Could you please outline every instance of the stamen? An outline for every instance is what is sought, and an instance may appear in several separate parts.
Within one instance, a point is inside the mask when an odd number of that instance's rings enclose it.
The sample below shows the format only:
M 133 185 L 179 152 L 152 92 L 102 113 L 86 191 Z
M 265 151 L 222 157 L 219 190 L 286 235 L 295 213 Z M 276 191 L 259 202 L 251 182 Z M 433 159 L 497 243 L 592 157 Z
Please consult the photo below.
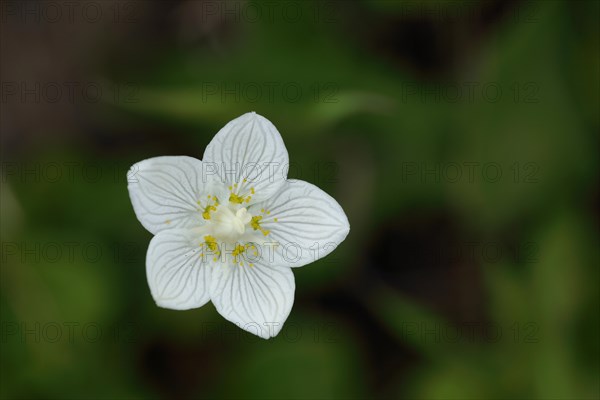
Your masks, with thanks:
M 218 245 L 216 240 L 213 236 L 209 235 L 205 235 L 204 238 L 205 242 L 200 245 L 202 246 L 200 247 L 205 246 L 211 251 L 217 255 L 220 255 L 220 253 Z
M 247 244 L 246 246 L 243 246 L 239 244 L 237 244 L 232 253 L 232 254 L 234 258 L 234 263 L 238 264 L 239 262 L 239 266 L 243 266 L 243 261 L 238 261 L 238 256 L 239 256 L 246 251 Z
M 241 254 L 245 252 L 246 250 L 247 249 L 243 246 L 239 244 L 237 244 L 232 253 L 233 256 L 236 257 Z
M 202 215 L 205 220 L 210 220 L 211 218 L 211 212 L 213 212 L 217 210 L 217 206 L 219 206 L 218 198 L 209 194 L 207 197 L 208 199 L 212 199 L 214 203 L 212 204 L 208 203 L 204 208 L 202 212 Z M 197 201 L 197 205 L 201 205 L 201 201 Z
M 244 198 L 234 193 L 231 193 L 229 200 L 229 201 L 233 203 L 240 204 L 244 202 Z
M 236 204 L 240 204 L 245 203 L 243 202 L 249 203 L 253 194 L 255 193 L 254 188 L 250 188 L 252 189 L 250 191 L 251 195 L 244 196 L 240 196 L 239 194 L 233 192 L 233 188 L 237 189 L 237 184 L 235 184 L 232 189 L 231 185 L 229 188 L 231 192 L 229 199 L 229 201 Z
M 250 222 L 251 227 L 255 230 L 259 230 L 264 234 L 262 235 L 267 236 L 270 232 L 270 231 L 265 229 L 260 226 L 260 221 L 262 220 L 263 216 L 253 216 Z
M 216 211 L 216 206 L 212 205 L 209 205 L 204 208 L 204 212 L 202 214 L 203 218 L 207 220 L 210 220 L 211 218 L 210 212 L 212 211 Z

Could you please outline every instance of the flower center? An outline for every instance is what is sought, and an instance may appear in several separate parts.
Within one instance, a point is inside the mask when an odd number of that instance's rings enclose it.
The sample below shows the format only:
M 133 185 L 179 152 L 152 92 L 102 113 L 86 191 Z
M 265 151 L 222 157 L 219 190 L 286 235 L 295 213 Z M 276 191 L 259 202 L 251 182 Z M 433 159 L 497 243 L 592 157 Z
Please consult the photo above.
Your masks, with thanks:
M 211 222 L 210 222 L 214 236 L 220 241 L 232 243 L 237 242 L 240 237 L 245 233 L 247 224 L 252 220 L 252 215 L 248 212 L 246 208 L 242 208 L 236 209 L 223 204 L 216 206 L 216 210 L 211 213 Z
M 241 266 L 246 264 L 253 268 L 253 264 L 243 259 L 246 252 L 251 249 L 254 256 L 258 256 L 257 249 L 255 243 L 259 244 L 265 241 L 264 237 L 268 236 L 271 231 L 260 226 L 265 216 L 271 222 L 278 222 L 277 218 L 270 220 L 268 216 L 271 212 L 264 209 L 256 210 L 256 216 L 249 212 L 242 204 L 248 203 L 254 191 L 252 187 L 248 195 L 241 196 L 231 192 L 227 203 L 221 204 L 218 197 L 208 194 L 206 202 L 198 200 L 198 209 L 206 223 L 195 230 L 200 240 L 199 245 L 201 249 L 200 257 L 204 257 L 209 253 L 215 262 L 220 260 L 226 262 L 225 257 L 232 257 L 230 261 Z

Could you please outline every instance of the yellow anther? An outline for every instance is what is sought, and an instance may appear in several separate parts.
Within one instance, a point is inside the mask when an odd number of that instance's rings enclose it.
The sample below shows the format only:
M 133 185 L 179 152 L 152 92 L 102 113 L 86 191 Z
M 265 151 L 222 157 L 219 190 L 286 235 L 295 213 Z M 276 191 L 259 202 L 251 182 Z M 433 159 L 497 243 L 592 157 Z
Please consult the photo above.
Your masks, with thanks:
M 263 217 L 261 216 L 253 216 L 250 222 L 251 226 L 254 230 L 258 230 L 261 229 L 260 224 L 260 219 L 261 221 Z
M 238 244 L 237 244 L 234 249 L 232 253 L 234 260 L 235 263 L 239 263 L 240 266 L 243 266 L 243 262 L 238 260 L 238 256 L 239 256 L 246 251 L 246 246 L 245 246 Z
M 274 218 L 274 222 L 278 222 L 278 218 Z
M 233 256 L 236 257 L 244 252 L 245 252 L 246 248 L 244 246 L 237 244 L 232 253 Z
M 266 230 L 260 226 L 260 221 L 261 221 L 263 217 L 261 216 L 253 216 L 250 222 L 251 227 L 255 230 L 259 230 L 264 234 L 262 235 L 266 236 L 271 232 L 268 230 Z
M 231 193 L 229 200 L 230 202 L 234 203 L 239 204 L 243 203 L 245 199 L 234 193 Z
M 204 212 L 202 214 L 203 218 L 207 220 L 211 219 L 210 211 L 216 211 L 216 206 L 214 205 L 209 205 L 204 208 Z
M 230 202 L 238 204 L 241 204 L 245 202 L 247 203 L 250 201 L 251 197 L 252 196 L 248 196 L 244 197 L 239 195 L 232 192 L 230 195 L 229 200 Z
M 208 249 L 217 254 L 219 254 L 218 244 L 217 244 L 216 240 L 213 236 L 209 235 L 205 235 L 204 238 L 205 242 L 203 243 Z
M 216 211 L 217 208 L 216 208 L 219 204 L 216 196 L 207 195 L 209 199 L 214 199 L 214 204 L 207 204 L 204 208 L 202 212 L 202 214 L 203 218 L 207 220 L 211 219 L 211 212 Z M 200 205 L 201 203 L 200 201 L 196 202 Z

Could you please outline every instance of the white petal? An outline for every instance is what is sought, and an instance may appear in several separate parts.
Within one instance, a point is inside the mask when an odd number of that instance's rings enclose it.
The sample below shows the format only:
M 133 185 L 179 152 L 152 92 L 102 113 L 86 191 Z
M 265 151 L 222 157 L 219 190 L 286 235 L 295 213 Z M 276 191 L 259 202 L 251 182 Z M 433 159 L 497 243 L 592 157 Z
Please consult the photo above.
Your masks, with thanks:
M 247 196 L 251 194 L 251 187 L 255 192 L 248 204 L 252 204 L 267 199 L 279 189 L 286 180 L 289 163 L 288 153 L 280 134 L 271 122 L 258 114 L 252 112 L 243 115 L 233 120 L 220 130 L 206 148 L 203 159 L 204 164 L 210 164 L 225 187 L 238 185 L 236 194 Z
M 280 265 L 292 267 L 300 267 L 324 257 L 333 251 L 346 237 L 350 229 L 348 219 L 338 202 L 325 192 L 312 184 L 298 180 L 289 180 L 274 196 L 264 202 L 254 205 L 250 211 L 254 214 L 263 209 L 270 214 L 262 213 L 261 227 L 269 232 L 262 247 L 261 256 L 276 265 Z
M 179 310 L 183 310 L 201 307 L 210 300 L 209 290 L 212 266 L 211 257 L 207 255 L 201 256 L 201 250 L 192 231 L 180 229 L 173 229 L 158 233 L 151 241 L 147 252 L 146 265 L 148 283 L 153 297 L 159 307 Z
M 261 263 L 256 263 L 251 267 L 247 265 L 239 266 L 234 264 L 228 265 L 224 264 L 215 266 L 213 270 L 210 290 L 211 299 L 217 310 L 223 317 L 247 331 L 265 339 L 276 336 L 281 329 L 291 310 L 293 304 L 295 287 L 294 277 L 290 268 L 282 267 L 274 267 Z
M 137 218 L 147 230 L 154 234 L 166 229 L 179 228 L 187 228 L 202 225 L 204 221 L 201 215 L 197 201 L 205 199 L 208 189 L 207 177 L 203 175 L 203 165 L 201 161 L 190 157 L 182 156 L 167 156 L 148 159 L 134 164 L 128 174 L 128 187 L 130 196 Z

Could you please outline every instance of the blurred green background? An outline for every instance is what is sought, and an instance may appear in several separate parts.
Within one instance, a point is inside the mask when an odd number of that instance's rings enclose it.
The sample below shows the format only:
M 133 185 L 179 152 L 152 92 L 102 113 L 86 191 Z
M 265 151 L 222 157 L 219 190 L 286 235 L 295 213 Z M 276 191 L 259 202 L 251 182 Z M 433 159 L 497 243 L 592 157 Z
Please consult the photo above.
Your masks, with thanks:
M 600 397 L 598 188 L 599 76 L 599 3 L 595 1 L 362 1 L 254 1 L 85 1 L 74 7 L 62 2 L 2 2 L 1 62 L 2 226 L 0 395 L 4 398 L 230 398 L 591 399 Z M 145 252 L 151 236 L 136 219 L 128 197 L 125 173 L 134 162 L 160 155 L 188 155 L 201 159 L 205 146 L 224 123 L 250 110 L 268 117 L 280 130 L 290 154 L 290 176 L 314 183 L 335 197 L 347 213 L 352 229 L 347 239 L 331 256 L 296 271 L 296 303 L 281 334 L 268 342 L 241 331 L 218 315 L 212 305 L 184 312 L 159 309 L 151 298 L 145 276 Z

